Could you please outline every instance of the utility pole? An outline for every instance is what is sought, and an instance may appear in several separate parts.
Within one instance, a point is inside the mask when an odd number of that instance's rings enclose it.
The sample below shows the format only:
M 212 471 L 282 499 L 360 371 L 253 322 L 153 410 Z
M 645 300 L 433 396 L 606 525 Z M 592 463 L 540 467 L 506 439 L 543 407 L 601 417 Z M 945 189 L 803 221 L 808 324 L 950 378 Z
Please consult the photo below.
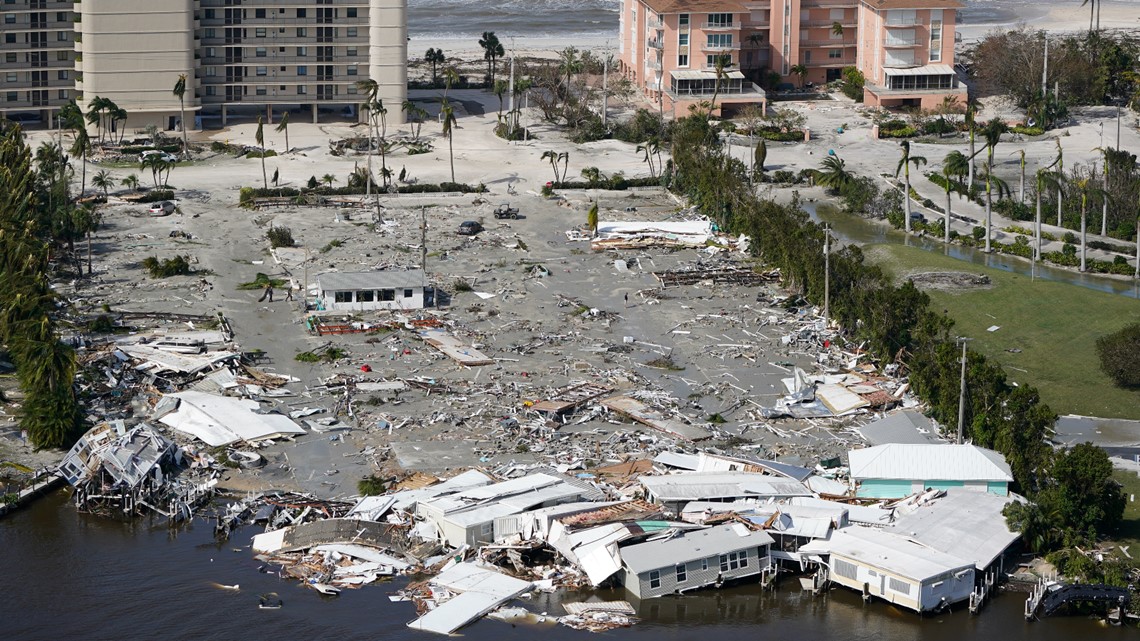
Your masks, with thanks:
M 602 109 L 601 118 L 603 126 L 606 126 L 608 106 L 608 67 L 609 55 L 607 54 L 603 59 L 603 77 L 602 100 Z
M 427 256 L 426 235 L 427 226 L 426 223 L 426 207 L 421 205 L 421 268 L 423 276 L 422 286 L 426 293 L 428 276 L 427 278 L 426 260 Z M 432 304 L 433 307 L 438 307 L 437 294 L 433 289 Z
M 958 341 L 962 343 L 961 370 L 960 397 L 956 444 L 963 444 L 964 440 L 964 422 L 966 391 L 966 376 L 967 354 L 966 349 L 969 338 L 959 337 Z
M 512 115 L 515 108 L 514 98 L 515 66 L 515 60 L 512 47 L 512 55 L 510 61 L 510 69 L 508 93 L 508 116 L 512 125 L 508 127 L 508 140 L 512 137 L 514 132 L 513 125 L 514 121 Z
M 830 228 L 826 225 L 824 226 L 825 238 L 824 246 L 825 268 L 825 288 L 824 311 L 825 326 L 830 324 L 829 305 L 829 277 L 830 271 L 829 266 L 830 244 L 829 246 L 830 234 Z
M 1044 54 L 1042 80 L 1042 95 L 1043 101 L 1047 96 L 1047 80 L 1048 58 L 1048 37 L 1046 33 L 1044 40 Z M 1043 122 L 1041 126 L 1045 126 Z
M 1119 103 L 1116 107 L 1117 124 L 1116 137 L 1116 149 L 1119 150 L 1120 148 L 1121 122 L 1121 109 Z

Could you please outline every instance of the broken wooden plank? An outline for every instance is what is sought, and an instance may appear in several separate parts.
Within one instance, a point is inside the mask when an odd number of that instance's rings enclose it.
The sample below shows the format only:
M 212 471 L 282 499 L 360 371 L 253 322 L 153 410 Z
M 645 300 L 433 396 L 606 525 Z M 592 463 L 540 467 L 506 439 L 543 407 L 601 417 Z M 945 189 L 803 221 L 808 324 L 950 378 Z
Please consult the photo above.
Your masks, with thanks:
M 635 399 L 625 396 L 617 396 L 603 400 L 601 404 L 611 410 L 653 429 L 691 441 L 696 441 L 711 438 L 712 434 L 706 429 L 702 427 L 688 424 L 676 419 L 671 418 Z
M 531 409 L 539 412 L 559 415 L 573 410 L 613 390 L 613 388 L 595 383 L 586 382 L 581 384 L 568 386 L 555 391 L 549 398 L 535 403 Z
M 429 328 L 420 330 L 418 333 L 424 342 L 434 347 L 460 364 L 466 366 L 477 366 L 494 364 L 494 360 L 475 349 L 462 343 L 454 336 L 440 329 Z

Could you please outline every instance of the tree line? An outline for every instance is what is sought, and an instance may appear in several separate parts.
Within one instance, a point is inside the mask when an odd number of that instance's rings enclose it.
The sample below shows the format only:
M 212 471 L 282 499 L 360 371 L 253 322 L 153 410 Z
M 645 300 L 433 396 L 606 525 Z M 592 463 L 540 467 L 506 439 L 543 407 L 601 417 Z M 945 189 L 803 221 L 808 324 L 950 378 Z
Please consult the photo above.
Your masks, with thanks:
M 1082 542 L 1105 533 L 1119 522 L 1123 508 L 1119 490 L 1100 464 L 1108 460 L 1102 449 L 1080 450 L 1077 460 L 1069 453 L 1055 454 L 1048 441 L 1056 416 L 1032 386 L 1010 382 L 1000 365 L 987 360 L 983 354 L 967 350 L 968 389 L 964 417 L 965 436 L 976 445 L 1000 451 L 1010 465 L 1017 489 L 1037 502 L 1025 509 L 1040 520 L 1050 521 L 1060 534 L 1042 540 L 1050 546 Z M 878 267 L 866 263 L 860 248 L 850 245 L 832 253 L 830 260 L 830 312 L 852 341 L 863 345 L 867 352 L 881 362 L 896 362 L 905 367 L 914 392 L 928 403 L 930 416 L 945 426 L 958 423 L 960 352 L 952 333 L 953 320 L 931 308 L 930 299 L 909 281 L 897 285 Z M 750 235 L 752 254 L 769 266 L 780 268 L 784 285 L 797 293 L 803 304 L 823 305 L 825 281 L 823 256 L 825 231 L 795 202 L 787 206 L 760 198 L 748 187 L 746 166 L 726 153 L 716 130 L 700 115 L 677 120 L 672 132 L 673 187 L 726 231 Z M 1097 501 L 1099 509 L 1082 512 L 1072 506 Z M 1081 476 L 1072 475 L 1073 466 L 1086 473 Z

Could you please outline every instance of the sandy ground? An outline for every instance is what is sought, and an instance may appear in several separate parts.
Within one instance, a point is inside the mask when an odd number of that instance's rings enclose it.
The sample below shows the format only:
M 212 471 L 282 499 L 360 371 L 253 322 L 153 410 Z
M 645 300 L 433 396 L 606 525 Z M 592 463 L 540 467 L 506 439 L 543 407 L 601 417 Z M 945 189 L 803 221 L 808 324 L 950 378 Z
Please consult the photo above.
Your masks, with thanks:
M 995 3 L 971 7 L 967 14 L 968 22 L 958 24 L 956 28 L 964 42 L 979 40 L 993 30 L 1006 30 L 1019 24 L 1053 33 L 1063 33 L 1087 30 L 1089 23 L 1089 8 L 1077 2 L 1043 2 L 1039 3 Z M 1140 5 L 1134 2 L 1105 2 L 1100 4 L 1100 27 L 1105 30 L 1118 29 L 1140 30 Z

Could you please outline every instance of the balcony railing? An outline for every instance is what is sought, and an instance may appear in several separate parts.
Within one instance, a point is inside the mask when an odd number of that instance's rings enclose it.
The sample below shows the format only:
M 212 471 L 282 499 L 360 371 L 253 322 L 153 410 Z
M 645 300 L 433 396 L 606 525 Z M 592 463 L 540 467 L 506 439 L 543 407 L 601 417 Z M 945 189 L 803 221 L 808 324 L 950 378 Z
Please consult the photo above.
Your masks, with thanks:
M 661 40 L 655 39 L 651 39 L 646 42 L 646 46 L 651 49 L 662 50 L 664 49 L 664 42 Z
M 846 42 L 843 40 L 808 40 L 799 42 L 801 47 L 808 47 L 839 48 L 853 47 L 857 46 L 857 42 Z
M 660 62 L 652 61 L 646 61 L 646 70 L 659 71 L 662 69 L 662 65 Z
M 888 57 L 883 64 L 883 68 L 905 68 L 919 66 L 917 62 L 912 59 L 908 60 Z
M 663 20 L 658 16 L 654 17 L 648 17 L 646 20 L 646 27 L 650 29 L 663 29 Z
M 839 20 L 815 20 L 801 21 L 800 26 L 804 28 L 832 28 L 837 22 L 845 29 L 852 28 L 857 28 L 857 23 L 855 19 L 851 18 L 847 18 Z
M 824 58 L 820 60 L 806 63 L 808 67 L 823 67 L 846 66 L 850 66 L 855 64 L 856 58 L 853 56 L 845 56 L 847 57 L 833 58 Z
M 913 18 L 888 18 L 884 23 L 887 28 L 894 28 L 920 26 L 923 23 L 916 17 Z
M 884 47 L 913 47 L 919 44 L 914 37 L 910 38 L 887 38 L 884 42 Z
M 711 52 L 729 52 L 738 50 L 740 47 L 735 44 L 723 45 L 718 45 L 702 44 L 701 47 L 702 51 Z
M 743 25 L 741 23 L 733 22 L 726 23 L 720 22 L 710 23 L 709 21 L 702 24 L 701 28 L 706 31 L 711 30 L 736 30 L 741 29 Z

